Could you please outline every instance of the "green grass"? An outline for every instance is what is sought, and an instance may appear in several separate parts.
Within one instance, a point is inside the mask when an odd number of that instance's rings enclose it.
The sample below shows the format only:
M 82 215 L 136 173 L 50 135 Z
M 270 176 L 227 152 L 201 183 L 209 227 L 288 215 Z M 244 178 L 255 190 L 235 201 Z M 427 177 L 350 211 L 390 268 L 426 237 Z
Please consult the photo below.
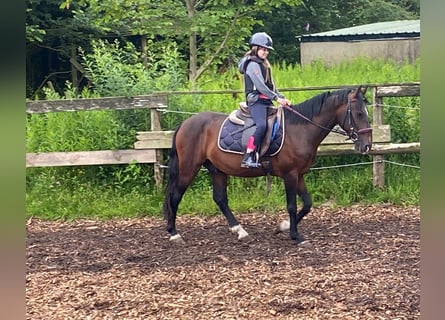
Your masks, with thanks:
M 111 185 L 98 188 L 96 184 L 82 183 L 72 183 L 68 185 L 56 181 L 48 186 L 43 179 L 41 184 L 34 185 L 26 194 L 27 210 L 27 217 L 32 216 L 50 220 L 59 219 L 71 220 L 77 218 L 99 218 L 103 219 L 148 216 L 161 216 L 161 212 L 164 195 L 163 191 L 155 188 L 145 188 L 124 189 Z M 354 204 L 365 204 L 386 203 L 398 205 L 419 205 L 419 199 L 420 171 L 415 168 L 407 168 L 386 164 L 386 179 L 384 188 L 375 188 L 372 184 L 372 167 L 313 170 L 305 176 L 308 189 L 312 196 L 315 208 L 328 202 L 335 206 L 348 206 Z M 266 197 L 266 177 L 246 178 L 231 177 L 229 181 L 228 194 L 230 207 L 236 212 L 278 212 L 286 209 L 284 186 L 280 178 L 272 177 L 271 193 Z M 212 199 L 211 185 L 207 173 L 203 171 L 186 192 L 179 208 L 179 214 L 195 214 L 216 215 L 221 213 Z M 297 204 L 302 204 L 298 199 Z
M 38 217 L 43 219 L 54 220 L 62 219 L 65 220 L 72 220 L 78 218 L 97 218 L 101 219 L 118 218 L 125 218 L 160 215 L 161 210 L 160 206 L 161 200 L 161 195 L 148 194 L 144 194 L 139 191 L 130 191 L 126 193 L 118 192 L 111 189 L 107 190 L 95 190 L 95 188 L 90 186 L 85 186 L 73 192 L 62 188 L 55 188 L 53 194 L 45 194 L 36 190 L 32 191 L 26 194 L 28 216 Z

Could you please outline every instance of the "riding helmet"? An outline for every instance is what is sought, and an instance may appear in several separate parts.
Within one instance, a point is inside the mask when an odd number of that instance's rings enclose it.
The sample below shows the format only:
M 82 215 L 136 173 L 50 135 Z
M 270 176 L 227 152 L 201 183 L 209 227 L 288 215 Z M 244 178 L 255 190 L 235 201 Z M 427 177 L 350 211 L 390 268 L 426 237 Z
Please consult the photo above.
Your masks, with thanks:
M 263 47 L 269 49 L 274 50 L 273 46 L 273 42 L 272 39 L 267 33 L 263 32 L 259 32 L 252 35 L 249 41 L 249 46 L 251 47 L 256 45 L 257 46 Z

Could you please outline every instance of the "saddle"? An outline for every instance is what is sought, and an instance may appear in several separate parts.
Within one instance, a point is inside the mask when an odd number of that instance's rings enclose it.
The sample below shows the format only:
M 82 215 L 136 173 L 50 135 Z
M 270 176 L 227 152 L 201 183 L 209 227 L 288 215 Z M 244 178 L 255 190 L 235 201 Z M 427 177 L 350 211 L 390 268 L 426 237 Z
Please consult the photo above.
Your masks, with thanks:
M 224 151 L 243 154 L 248 140 L 254 132 L 256 127 L 245 102 L 241 102 L 238 109 L 232 111 L 222 125 L 219 133 L 218 144 L 219 148 Z M 268 106 L 267 125 L 265 136 L 259 149 L 259 156 L 268 155 L 272 156 L 276 154 L 280 151 L 284 136 L 284 116 L 283 109 L 280 107 Z

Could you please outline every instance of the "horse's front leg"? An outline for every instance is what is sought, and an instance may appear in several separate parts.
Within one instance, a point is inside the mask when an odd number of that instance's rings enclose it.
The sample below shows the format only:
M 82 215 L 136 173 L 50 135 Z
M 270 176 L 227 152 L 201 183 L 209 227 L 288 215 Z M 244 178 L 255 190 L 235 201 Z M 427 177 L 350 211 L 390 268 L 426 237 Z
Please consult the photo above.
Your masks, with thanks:
M 308 191 L 307 190 L 305 182 L 303 175 L 301 175 L 298 180 L 297 187 L 297 193 L 300 197 L 302 201 L 303 202 L 302 207 L 296 216 L 296 228 L 305 215 L 309 212 L 312 206 L 312 200 L 310 195 Z M 297 232 L 297 236 L 298 235 L 300 240 L 299 243 L 301 245 L 310 245 L 308 241 L 305 241 L 304 237 L 298 234 L 298 230 Z
M 228 176 L 215 168 L 212 171 L 208 168 L 211 174 L 212 181 L 213 185 L 213 199 L 218 206 L 225 217 L 229 225 L 231 232 L 238 234 L 238 239 L 240 240 L 247 237 L 248 233 L 244 229 L 235 217 L 229 207 L 228 203 L 227 190 Z
M 312 205 L 312 201 L 310 195 L 307 191 L 304 179 L 301 174 L 298 178 L 292 177 L 288 177 L 285 181 L 286 198 L 287 204 L 287 208 L 289 215 L 289 226 L 290 238 L 295 241 L 299 244 L 303 244 L 305 241 L 304 237 L 298 232 L 298 224 L 302 219 L 310 210 Z M 297 204 L 296 206 L 297 194 L 302 198 L 303 204 L 302 209 L 297 213 Z
M 286 197 L 287 209 L 289 216 L 289 226 L 290 238 L 299 242 L 299 235 L 297 229 L 296 216 L 296 212 L 297 208 L 296 203 L 297 190 L 296 186 L 297 182 L 297 179 L 293 177 L 287 177 L 284 182 L 285 186 Z

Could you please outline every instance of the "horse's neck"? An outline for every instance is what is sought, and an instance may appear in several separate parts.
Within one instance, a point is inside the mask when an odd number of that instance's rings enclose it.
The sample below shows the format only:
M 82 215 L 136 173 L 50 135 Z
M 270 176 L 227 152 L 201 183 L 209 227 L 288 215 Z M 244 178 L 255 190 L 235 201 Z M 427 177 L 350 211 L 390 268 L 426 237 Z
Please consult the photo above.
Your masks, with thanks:
M 318 124 L 320 127 L 318 127 L 314 136 L 314 138 L 319 145 L 323 140 L 324 140 L 334 127 L 334 126 L 338 124 L 336 116 L 336 110 L 329 108 L 330 109 L 326 109 L 321 113 L 313 118 L 314 123 Z
M 310 145 L 314 145 L 316 148 L 324 140 L 331 131 L 338 123 L 336 114 L 339 106 L 333 105 L 332 101 L 324 101 L 325 105 L 322 106 L 320 112 L 309 119 L 306 116 L 298 115 L 296 116 L 303 119 L 297 120 L 297 125 L 292 129 L 297 137 L 304 137 L 305 141 Z M 298 114 L 298 112 L 295 108 L 293 114 Z

